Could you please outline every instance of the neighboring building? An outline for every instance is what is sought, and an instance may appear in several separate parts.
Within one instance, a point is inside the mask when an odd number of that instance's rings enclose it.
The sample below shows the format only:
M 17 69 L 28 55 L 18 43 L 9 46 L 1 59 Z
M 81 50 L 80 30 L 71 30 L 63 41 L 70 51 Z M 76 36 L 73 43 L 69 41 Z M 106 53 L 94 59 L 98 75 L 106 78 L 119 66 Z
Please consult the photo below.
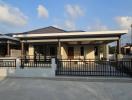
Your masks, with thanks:
M 125 55 L 132 55 L 132 45 L 129 43 L 126 44 L 126 45 L 121 48 L 122 49 L 122 53 Z
M 75 31 L 67 31 L 50 26 L 51 27 L 48 27 L 31 31 L 27 32 L 11 34 L 9 34 L 11 39 L 6 38 L 6 42 L 3 43 L 3 40 L 0 40 L 0 46 L 1 44 L 0 53 L 3 56 L 9 55 L 12 56 L 16 53 L 18 57 L 20 53 L 18 52 L 21 52 L 21 58 L 25 56 L 33 59 L 45 59 L 53 57 L 56 57 L 60 59 L 104 59 L 108 59 L 109 52 L 108 48 L 108 44 L 112 42 L 117 41 L 117 54 L 120 54 L 121 50 L 120 49 L 120 39 L 122 35 L 128 33 L 128 31 L 127 30 L 111 31 L 97 31 L 93 32 Z M 13 44 L 15 48 L 19 49 L 19 50 L 12 52 L 11 52 L 13 49 Z M 5 50 L 8 52 L 3 54 L 3 50 Z M 4 45 L 4 43 L 8 44 L 7 45 L 7 47 L 2 45 Z M 0 37 L 3 39 L 4 39 L 4 37 Z M 11 42 L 12 40 L 13 42 L 13 43 Z M 19 43 L 18 41 L 19 39 Z
M 16 38 L 8 36 L 1 34 L 0 35 L 0 57 L 11 56 L 18 56 L 16 55 L 10 55 L 14 53 L 10 53 L 12 52 L 17 50 L 17 48 L 20 52 L 19 48 L 20 50 L 20 40 Z

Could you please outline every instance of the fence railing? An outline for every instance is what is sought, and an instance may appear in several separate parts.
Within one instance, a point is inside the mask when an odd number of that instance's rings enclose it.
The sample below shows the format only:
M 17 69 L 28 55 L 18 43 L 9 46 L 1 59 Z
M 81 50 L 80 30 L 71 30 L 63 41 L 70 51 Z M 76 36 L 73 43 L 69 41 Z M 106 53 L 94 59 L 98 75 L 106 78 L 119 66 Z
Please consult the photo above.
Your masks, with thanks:
M 51 59 L 45 59 L 47 60 L 40 59 L 42 60 L 29 59 L 21 59 L 21 68 L 27 67 L 28 68 L 33 68 L 31 67 L 37 68 L 41 67 L 42 68 L 46 68 L 51 67 Z
M 49 56 L 37 55 L 36 56 L 32 55 L 23 55 L 22 59 L 30 59 L 41 60 L 45 60 L 49 59 L 56 58 L 56 56 Z
M 0 59 L 0 67 L 16 67 L 16 59 Z
M 132 76 L 132 62 L 130 61 L 106 61 L 90 60 L 68 60 L 64 59 L 66 60 L 60 59 L 62 60 L 58 60 L 57 68 L 56 73 L 58 75 L 76 76 Z

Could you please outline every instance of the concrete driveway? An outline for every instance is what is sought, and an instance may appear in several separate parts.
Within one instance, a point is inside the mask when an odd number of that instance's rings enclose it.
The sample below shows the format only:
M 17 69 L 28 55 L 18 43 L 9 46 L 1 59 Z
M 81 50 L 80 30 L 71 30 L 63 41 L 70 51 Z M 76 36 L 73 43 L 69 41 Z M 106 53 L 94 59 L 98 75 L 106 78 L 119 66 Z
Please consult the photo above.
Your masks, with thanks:
M 0 100 L 131 100 L 132 98 L 132 83 L 122 82 L 90 82 L 72 81 L 60 81 L 43 79 L 39 79 L 23 78 L 5 78 L 0 80 Z

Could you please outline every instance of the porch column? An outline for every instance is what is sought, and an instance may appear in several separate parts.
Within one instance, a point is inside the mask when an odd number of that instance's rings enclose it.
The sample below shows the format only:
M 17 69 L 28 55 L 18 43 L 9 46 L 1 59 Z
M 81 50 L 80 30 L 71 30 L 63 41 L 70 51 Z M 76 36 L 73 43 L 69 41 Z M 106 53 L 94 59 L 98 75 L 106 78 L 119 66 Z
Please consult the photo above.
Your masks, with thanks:
M 117 40 L 117 54 L 121 54 L 121 49 L 119 48 L 121 48 L 120 44 L 120 40 Z
M 57 58 L 60 59 L 61 59 L 61 43 L 59 39 L 58 42 L 58 51 Z
M 21 57 L 24 57 L 24 44 L 25 43 L 21 42 Z
M 121 58 L 121 45 L 120 41 L 121 43 L 120 39 L 120 37 L 118 41 L 117 39 L 117 43 L 116 54 L 116 60 L 117 60 Z
M 107 61 L 109 58 L 109 48 L 108 44 L 104 44 L 106 45 L 103 45 L 103 59 L 104 57 Z
M 10 41 L 8 39 L 7 44 L 7 56 L 10 56 Z
M 30 58 L 30 59 L 34 59 L 34 47 L 31 43 L 30 45 L 29 43 L 28 54 Z

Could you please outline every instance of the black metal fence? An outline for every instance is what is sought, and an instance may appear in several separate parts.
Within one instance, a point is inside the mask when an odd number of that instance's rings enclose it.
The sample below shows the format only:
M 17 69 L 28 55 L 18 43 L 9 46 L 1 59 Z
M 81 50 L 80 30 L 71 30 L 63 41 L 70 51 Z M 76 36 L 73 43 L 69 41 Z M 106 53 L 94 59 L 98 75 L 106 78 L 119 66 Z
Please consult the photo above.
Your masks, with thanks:
M 130 61 L 123 60 L 125 61 L 106 61 L 88 60 L 84 59 L 86 60 L 82 60 L 78 59 L 80 60 L 58 60 L 57 65 L 56 75 L 74 76 L 114 76 L 125 77 L 132 76 L 132 61 L 128 60 Z
M 56 60 L 57 65 L 56 74 L 57 75 L 74 76 L 109 76 L 126 77 L 131 77 L 132 75 L 132 60 L 126 60 L 114 61 L 110 61 L 88 60 L 90 59 L 86 60 L 76 59 L 72 60 L 62 59 L 58 59 L 60 60 Z M 20 66 L 21 64 L 21 68 L 50 68 L 51 66 L 51 59 L 45 59 L 47 60 L 41 59 L 42 60 L 30 59 L 21 59 Z M 16 59 L 0 59 L 0 68 L 5 67 L 9 67 L 14 68 L 12 67 L 16 68 Z
M 34 67 L 35 68 L 40 68 L 38 67 L 43 68 L 47 68 L 51 67 L 51 59 L 45 59 L 47 60 L 41 59 L 42 60 L 29 59 L 21 59 L 21 68 L 27 67 L 25 68 L 30 68 Z
M 12 68 L 16 67 L 16 59 L 0 59 L 0 67 L 12 67 Z

